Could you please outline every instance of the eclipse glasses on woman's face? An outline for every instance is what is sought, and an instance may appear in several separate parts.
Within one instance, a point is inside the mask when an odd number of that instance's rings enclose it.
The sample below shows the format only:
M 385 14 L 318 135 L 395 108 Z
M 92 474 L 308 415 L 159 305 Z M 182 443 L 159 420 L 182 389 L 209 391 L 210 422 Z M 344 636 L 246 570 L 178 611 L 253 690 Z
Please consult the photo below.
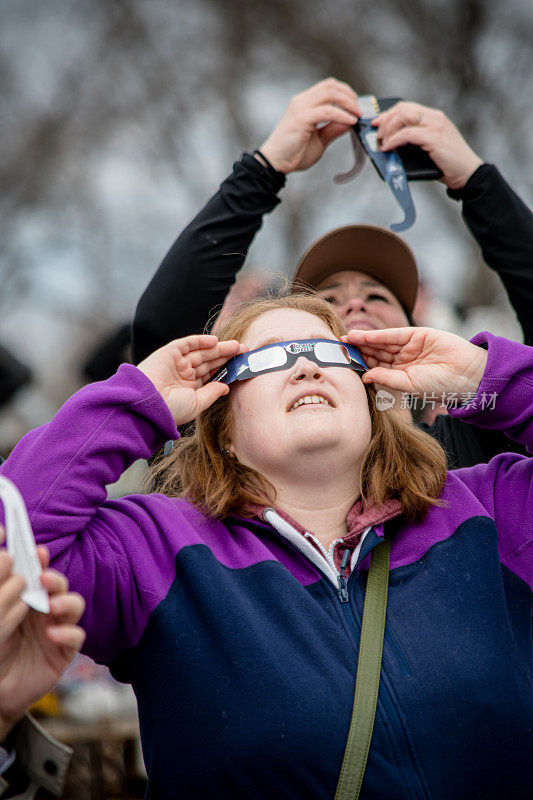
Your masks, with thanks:
M 211 380 L 229 384 L 237 380 L 240 381 L 250 379 L 266 373 L 290 369 L 301 355 L 323 367 L 345 367 L 360 372 L 365 372 L 368 368 L 360 352 L 355 346 L 334 340 L 318 339 L 305 339 L 278 343 L 265 346 L 233 357 L 226 364 Z

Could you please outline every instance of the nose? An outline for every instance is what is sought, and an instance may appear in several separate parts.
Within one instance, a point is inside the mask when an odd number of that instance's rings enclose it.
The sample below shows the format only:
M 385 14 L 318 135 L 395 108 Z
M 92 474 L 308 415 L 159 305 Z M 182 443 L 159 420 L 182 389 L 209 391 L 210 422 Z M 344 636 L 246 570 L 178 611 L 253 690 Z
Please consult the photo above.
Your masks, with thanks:
M 342 319 L 349 317 L 353 312 L 361 312 L 365 313 L 367 312 L 365 300 L 357 294 L 350 297 L 338 311 Z
M 324 377 L 323 372 L 319 365 L 303 356 L 300 356 L 297 361 L 292 370 L 290 381 L 292 384 L 305 378 L 313 380 L 323 380 Z

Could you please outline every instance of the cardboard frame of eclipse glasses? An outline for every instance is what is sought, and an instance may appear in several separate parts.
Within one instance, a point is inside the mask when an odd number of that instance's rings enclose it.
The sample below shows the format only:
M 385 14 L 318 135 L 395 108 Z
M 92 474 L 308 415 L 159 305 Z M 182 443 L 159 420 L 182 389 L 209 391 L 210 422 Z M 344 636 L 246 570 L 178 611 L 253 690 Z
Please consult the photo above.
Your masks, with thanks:
M 241 381 L 256 377 L 262 374 L 290 369 L 302 354 L 322 367 L 344 367 L 360 372 L 365 372 L 368 368 L 361 353 L 357 347 L 338 340 L 318 339 L 306 339 L 273 343 L 233 357 L 210 380 L 225 383 L 229 385 L 235 381 Z
M 377 98 L 373 95 L 365 95 L 358 98 L 364 114 L 350 131 L 354 155 L 354 166 L 346 173 L 337 174 L 333 181 L 338 184 L 346 183 L 359 175 L 368 156 L 382 180 L 387 183 L 404 214 L 403 222 L 391 224 L 390 228 L 395 232 L 404 231 L 412 227 L 416 219 L 416 212 L 409 187 L 408 181 L 433 180 L 441 177 L 442 173 L 427 153 L 419 147 L 409 144 L 388 152 L 381 151 L 378 144 L 376 129 L 370 124 L 380 113 L 387 110 L 403 99 L 401 98 Z

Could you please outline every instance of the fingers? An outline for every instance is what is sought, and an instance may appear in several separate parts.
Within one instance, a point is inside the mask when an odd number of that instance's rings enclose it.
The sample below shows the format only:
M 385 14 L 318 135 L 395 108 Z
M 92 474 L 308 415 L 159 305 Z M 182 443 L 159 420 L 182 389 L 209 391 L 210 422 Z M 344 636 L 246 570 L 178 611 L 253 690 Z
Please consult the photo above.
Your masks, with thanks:
M 301 129 L 313 129 L 321 123 L 333 123 L 346 126 L 342 132 L 354 125 L 362 114 L 358 101 L 357 95 L 349 85 L 332 78 L 329 78 L 316 84 L 309 89 L 293 97 L 289 105 L 284 119 L 291 124 L 296 124 Z M 337 129 L 336 136 L 342 133 Z
M 229 393 L 229 385 L 219 382 L 210 382 L 197 389 L 196 396 L 197 394 L 198 413 L 200 413 L 212 405 L 215 401 Z
M 214 342 L 203 342 L 204 348 L 187 349 L 198 343 L 197 337 L 190 337 L 193 341 L 183 345 L 184 340 L 177 340 L 167 346 L 174 359 L 176 368 L 183 379 L 193 381 L 199 381 L 210 372 L 222 366 L 230 358 L 248 350 L 247 346 L 242 345 L 235 340 L 224 341 L 220 342 L 213 335 Z M 185 356 L 182 350 L 186 350 Z
M 155 351 L 137 365 L 138 369 L 148 376 L 151 380 L 157 384 L 158 371 L 161 365 L 168 361 L 169 355 L 178 369 L 186 370 L 190 365 L 186 358 L 195 353 L 196 364 L 200 363 L 207 358 L 222 355 L 229 357 L 239 352 L 239 344 L 230 342 L 221 343 L 215 335 L 210 334 L 193 335 L 174 340 Z M 190 374 L 186 379 L 193 378 Z
M 392 351 L 377 347 L 368 347 L 366 346 L 361 348 L 362 351 L 368 366 L 370 366 L 369 358 L 374 360 L 377 364 L 391 364 L 395 363 L 397 355 L 401 348 L 394 346 Z
M 13 561 L 9 554 L 5 549 L 0 552 L 0 583 L 11 573 L 13 566 Z M 37 554 L 42 568 L 46 569 L 48 566 L 50 558 L 48 548 L 44 546 L 39 546 L 37 549 Z
M 381 146 L 384 151 L 389 151 L 407 144 L 418 146 L 425 150 L 443 173 L 441 180 L 451 189 L 462 189 L 472 174 L 484 161 L 473 151 L 451 120 L 440 110 L 408 102 L 401 102 L 379 116 L 371 124 L 376 128 Z
M 85 602 L 82 596 L 74 592 L 65 592 L 50 598 L 50 618 L 53 624 L 76 624 L 81 617 L 85 609 Z
M 0 618 L 9 611 L 10 608 L 19 600 L 22 593 L 26 587 L 26 581 L 22 576 L 15 574 L 11 574 L 5 578 L 0 587 Z
M 210 349 L 216 347 L 219 343 L 218 338 L 212 334 L 200 334 L 196 335 L 192 335 L 171 341 L 166 347 L 172 351 L 177 349 L 182 355 L 186 355 L 189 353 L 200 350 Z
M 442 133 L 446 127 L 451 127 L 452 123 L 442 111 L 411 102 L 401 102 L 379 116 L 371 123 L 377 130 L 382 150 L 387 151 L 406 144 L 418 145 L 424 149 L 431 149 L 436 137 Z
M 47 626 L 46 633 L 49 640 L 58 646 L 66 648 L 72 651 L 72 655 L 80 650 L 85 640 L 86 636 L 85 632 L 81 627 L 73 625 L 51 625 Z
M 1 550 L 0 555 L 0 643 L 6 640 L 17 628 L 30 611 L 27 604 L 21 600 L 21 595 L 26 587 L 26 582 L 23 577 L 12 573 L 13 560 L 6 550 Z
M 41 582 L 44 588 L 48 591 L 50 599 L 50 621 L 55 625 L 76 624 L 79 620 L 84 612 L 85 608 L 85 600 L 81 595 L 75 592 L 68 592 L 68 580 L 63 574 L 53 569 L 46 569 L 41 576 Z
M 332 122 L 345 125 L 349 127 L 355 125 L 358 119 L 357 115 L 335 105 L 328 104 L 324 104 L 314 108 L 309 111 L 308 122 L 315 126 L 324 122 Z
M 369 370 L 374 367 L 379 366 L 379 360 L 373 356 L 371 352 L 369 352 L 364 354 L 364 356 L 368 369 Z
M 347 336 L 341 336 L 342 340 L 357 347 L 365 345 L 376 347 L 381 347 L 391 352 L 398 352 L 399 349 L 409 343 L 415 334 L 420 334 L 426 330 L 422 328 L 406 327 L 402 327 L 367 331 L 354 329 L 348 332 Z
M 50 556 L 48 548 L 44 546 L 38 546 L 37 549 L 37 554 L 43 570 L 44 570 L 48 567 L 50 560 Z
M 309 105 L 309 107 L 327 104 L 335 104 L 347 110 L 357 117 L 362 116 L 362 111 L 359 105 L 357 93 L 346 83 L 333 78 L 328 78 L 319 82 L 307 90 L 294 97 L 292 101 L 293 105 Z
M 356 93 L 349 85 L 333 78 L 329 78 L 292 97 L 284 114 L 267 139 L 261 146 L 260 150 L 276 169 L 286 174 L 296 170 L 307 169 L 320 159 L 328 143 L 352 126 L 362 114 Z M 327 133 L 321 134 L 320 123 L 332 123 L 345 126 L 344 130 L 338 127 L 328 129 Z
M 199 387 L 205 382 L 203 379 L 211 377 L 220 368 L 233 356 L 248 351 L 247 346 L 238 344 L 238 342 L 232 341 L 221 342 L 215 347 L 206 350 L 196 351 L 185 357 L 181 357 L 176 360 L 176 365 L 181 374 L 185 379 L 197 381 Z
M 330 86 L 339 91 L 356 100 L 358 100 L 358 95 L 351 85 L 345 82 L 331 76 L 315 84 L 316 87 Z
M 0 611 L 0 645 L 14 633 L 28 615 L 30 611 L 30 607 L 18 596 L 9 608 Z
M 68 582 L 65 576 L 56 570 L 46 569 L 41 576 L 41 583 L 51 596 L 68 590 Z
M 0 550 L 0 585 L 4 582 L 11 573 L 13 566 L 13 561 L 7 550 Z
M 59 646 L 72 651 L 72 655 L 81 649 L 85 638 L 85 631 L 77 625 L 85 610 L 85 602 L 83 597 L 78 593 L 66 591 L 68 587 L 67 579 L 60 573 L 54 570 L 46 570 L 42 577 L 43 584 L 50 594 L 50 615 L 46 629 L 46 634 L 50 641 Z
M 12 559 L 6 551 L 1 551 L 0 556 L 0 569 L 1 573 L 0 584 L 0 643 L 6 640 L 17 628 L 29 612 L 29 607 L 21 598 L 22 593 L 26 587 L 26 582 L 23 577 L 12 573 Z
M 232 357 L 248 350 L 246 346 L 241 344 L 235 340 L 224 341 L 218 342 L 213 346 L 207 349 L 199 349 L 187 355 L 187 360 L 192 367 L 196 368 L 202 364 L 221 359 L 223 363 Z
M 400 391 L 409 391 L 413 388 L 411 382 L 405 371 L 392 369 L 385 367 L 376 367 L 363 374 L 362 379 L 364 383 L 372 383 L 381 384 L 387 388 Z
M 389 133 L 397 132 L 400 128 L 407 125 L 426 124 L 430 121 L 434 121 L 439 118 L 445 118 L 444 113 L 437 109 L 425 106 L 419 103 L 403 101 L 396 104 L 386 111 L 381 113 L 373 120 L 372 125 L 380 130 L 385 130 Z
M 348 124 L 332 122 L 329 122 L 318 130 L 318 134 L 324 147 L 326 147 L 331 143 L 349 130 L 352 126 L 352 124 Z
M 220 358 L 212 361 L 206 362 L 198 366 L 195 370 L 195 376 L 198 378 L 205 378 L 203 377 L 214 375 L 223 365 L 227 363 L 227 358 Z
M 427 130 L 423 130 L 419 127 L 404 127 L 396 133 L 388 136 L 382 140 L 381 147 L 382 151 L 389 151 L 405 145 L 410 144 L 418 146 L 425 150 L 431 148 L 431 143 L 429 139 Z
M 343 340 L 358 347 L 362 353 L 369 367 L 375 365 L 381 367 L 389 365 L 399 366 L 412 361 L 422 350 L 426 329 L 409 327 L 367 331 L 352 330 L 347 335 L 342 337 Z
M 443 113 L 436 109 L 431 108 L 418 103 L 402 101 L 396 104 L 386 111 L 382 113 L 371 123 L 380 130 L 385 130 L 389 135 L 408 125 L 426 124 L 438 115 L 445 117 Z

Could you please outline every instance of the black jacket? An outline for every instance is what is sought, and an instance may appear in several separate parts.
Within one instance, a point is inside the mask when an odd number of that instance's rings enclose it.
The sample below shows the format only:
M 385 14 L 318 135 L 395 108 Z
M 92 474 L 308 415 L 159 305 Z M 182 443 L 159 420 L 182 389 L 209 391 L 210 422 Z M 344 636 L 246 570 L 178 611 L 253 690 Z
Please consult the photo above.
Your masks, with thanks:
M 132 345 L 135 364 L 172 339 L 203 331 L 211 313 L 221 307 L 245 259 L 253 238 L 262 225 L 263 215 L 273 210 L 281 202 L 277 194 L 285 183 L 285 175 L 259 163 L 253 156 L 245 153 L 217 192 L 175 241 L 139 301 L 133 325 Z M 471 232 L 480 245 L 485 262 L 499 274 L 522 327 L 526 344 L 533 345 L 533 214 L 506 182 L 494 166 L 485 164 L 478 168 L 461 191 L 448 191 L 450 196 L 463 202 L 463 217 Z M 439 416 L 433 426 L 420 425 L 442 444 L 447 453 L 450 467 L 468 466 L 487 461 L 498 452 L 524 452 L 501 433 L 478 429 L 446 416 Z

